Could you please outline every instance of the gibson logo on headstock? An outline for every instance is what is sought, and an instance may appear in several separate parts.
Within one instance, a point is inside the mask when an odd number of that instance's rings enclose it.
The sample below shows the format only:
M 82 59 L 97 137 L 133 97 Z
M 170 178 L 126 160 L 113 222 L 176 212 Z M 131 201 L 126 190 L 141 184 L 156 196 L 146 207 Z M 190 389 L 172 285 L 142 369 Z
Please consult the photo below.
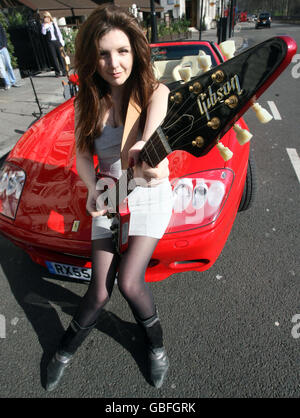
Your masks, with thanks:
M 235 92 L 239 96 L 244 92 L 241 88 L 238 75 L 234 75 L 231 79 L 218 88 L 214 93 L 212 90 L 212 85 L 208 86 L 207 93 L 199 93 L 197 100 L 198 105 L 201 115 L 205 114 L 208 121 L 211 119 L 209 114 L 209 110 L 213 109 L 218 103 L 222 103 L 225 97 Z

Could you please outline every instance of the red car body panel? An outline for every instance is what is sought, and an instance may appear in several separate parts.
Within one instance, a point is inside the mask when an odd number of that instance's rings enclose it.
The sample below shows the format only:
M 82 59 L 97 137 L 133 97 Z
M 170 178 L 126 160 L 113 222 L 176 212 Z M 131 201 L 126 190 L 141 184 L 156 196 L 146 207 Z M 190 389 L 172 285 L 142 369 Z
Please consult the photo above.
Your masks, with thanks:
M 0 230 L 2 234 L 26 251 L 36 263 L 46 266 L 46 260 L 84 267 L 91 267 L 91 217 L 86 216 L 85 208 L 87 193 L 86 187 L 77 174 L 74 146 L 74 110 L 72 98 L 49 113 L 33 125 L 22 137 L 7 157 L 6 161 L 24 170 L 26 177 L 15 220 L 0 214 Z M 160 281 L 175 273 L 193 270 L 204 271 L 212 266 L 224 247 L 237 213 L 244 187 L 249 155 L 249 143 L 241 147 L 237 141 L 232 128 L 222 139 L 222 143 L 233 151 L 234 157 L 225 164 L 216 147 L 203 157 L 197 158 L 183 151 L 176 151 L 168 156 L 170 163 L 170 180 L 200 171 L 228 168 L 235 174 L 228 197 L 216 220 L 207 225 L 180 232 L 166 232 L 156 248 L 146 273 L 146 281 Z M 73 220 L 80 220 L 79 232 L 72 232 Z M 245 122 L 240 118 L 239 123 L 241 127 L 247 129 Z M 212 49 L 216 62 L 220 61 L 216 52 Z M 96 155 L 94 160 L 96 168 L 97 162 Z

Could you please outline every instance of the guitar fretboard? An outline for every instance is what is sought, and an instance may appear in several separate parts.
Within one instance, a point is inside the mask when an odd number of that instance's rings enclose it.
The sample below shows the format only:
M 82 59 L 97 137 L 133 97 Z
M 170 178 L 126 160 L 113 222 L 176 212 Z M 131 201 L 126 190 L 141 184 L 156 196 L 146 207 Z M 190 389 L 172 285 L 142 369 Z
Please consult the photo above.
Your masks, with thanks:
M 172 152 L 172 150 L 169 145 L 167 139 L 162 130 L 160 126 L 152 135 L 145 145 L 141 151 L 140 156 L 140 161 L 145 161 L 148 165 L 152 167 L 156 167 L 166 156 Z

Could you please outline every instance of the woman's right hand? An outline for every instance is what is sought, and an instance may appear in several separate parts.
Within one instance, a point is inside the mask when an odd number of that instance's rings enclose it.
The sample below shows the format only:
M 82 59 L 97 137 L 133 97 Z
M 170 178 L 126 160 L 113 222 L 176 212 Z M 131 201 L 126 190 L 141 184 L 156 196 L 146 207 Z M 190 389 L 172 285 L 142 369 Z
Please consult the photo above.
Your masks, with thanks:
M 96 187 L 88 190 L 88 195 L 87 199 L 86 206 L 87 213 L 93 217 L 103 216 L 107 211 L 107 209 L 105 209 L 99 210 L 97 203 L 97 199 L 101 193 L 101 191 L 100 190 L 96 190 Z

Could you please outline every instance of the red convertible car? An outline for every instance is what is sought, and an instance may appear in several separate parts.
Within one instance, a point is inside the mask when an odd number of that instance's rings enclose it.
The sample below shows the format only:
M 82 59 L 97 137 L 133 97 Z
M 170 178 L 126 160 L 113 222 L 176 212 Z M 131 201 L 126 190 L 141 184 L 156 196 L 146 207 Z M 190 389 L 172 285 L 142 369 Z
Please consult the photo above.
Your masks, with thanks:
M 86 213 L 86 206 L 87 189 L 77 173 L 74 145 L 74 114 L 73 97 L 46 115 L 29 128 L 9 154 L 0 171 L 0 230 L 3 235 L 28 253 L 33 261 L 46 267 L 53 274 L 89 281 L 91 274 L 91 218 Z M 175 273 L 193 270 L 202 271 L 209 269 L 216 261 L 224 246 L 229 235 L 238 211 L 247 209 L 252 202 L 255 186 L 252 160 L 249 156 L 249 143 L 243 146 L 237 141 L 235 131 L 231 129 L 222 137 L 222 143 L 231 149 L 234 156 L 225 163 L 216 147 L 204 156 L 198 158 L 185 151 L 177 150 L 169 154 L 170 170 L 170 180 L 173 186 L 173 214 L 167 229 L 157 247 L 149 264 L 146 274 L 146 281 L 157 281 L 165 279 Z M 152 44 L 153 64 L 156 77 L 171 87 L 178 78 L 177 66 L 190 62 L 190 68 L 194 65 L 193 57 L 199 56 L 199 51 L 203 51 L 210 59 L 212 66 L 220 64 L 224 59 L 217 45 L 207 41 L 183 41 Z M 241 128 L 248 129 L 241 117 L 237 122 Z M 98 163 L 95 155 L 95 169 Z

